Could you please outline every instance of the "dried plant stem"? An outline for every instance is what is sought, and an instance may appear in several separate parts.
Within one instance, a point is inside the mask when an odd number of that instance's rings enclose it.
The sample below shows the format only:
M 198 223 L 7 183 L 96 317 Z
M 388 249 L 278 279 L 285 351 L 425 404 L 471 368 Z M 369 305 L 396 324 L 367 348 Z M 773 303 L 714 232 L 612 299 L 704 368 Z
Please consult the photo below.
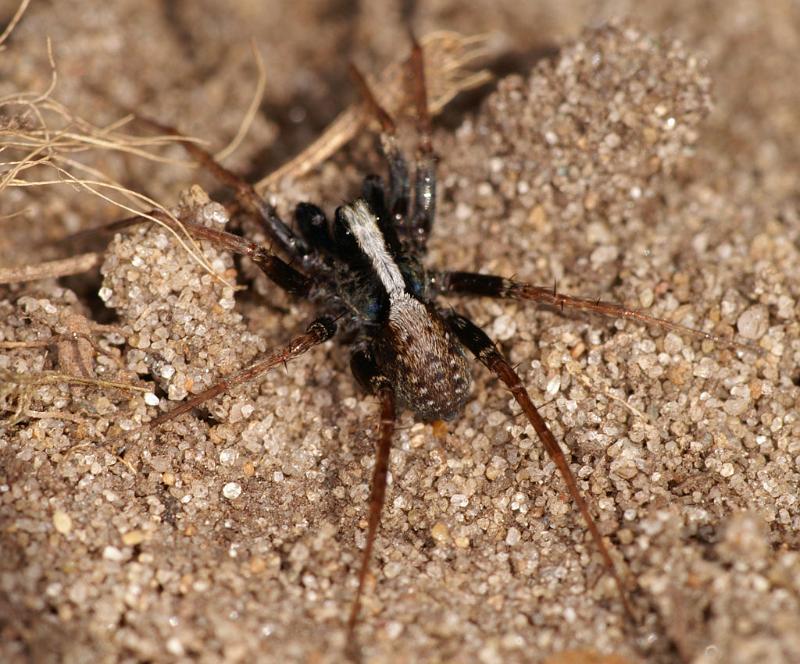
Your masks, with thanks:
M 97 253 L 91 252 L 64 259 L 43 262 L 37 264 L 6 268 L 0 268 L 0 284 L 6 284 L 28 282 L 42 279 L 55 278 L 82 273 L 88 271 L 99 263 L 100 257 Z

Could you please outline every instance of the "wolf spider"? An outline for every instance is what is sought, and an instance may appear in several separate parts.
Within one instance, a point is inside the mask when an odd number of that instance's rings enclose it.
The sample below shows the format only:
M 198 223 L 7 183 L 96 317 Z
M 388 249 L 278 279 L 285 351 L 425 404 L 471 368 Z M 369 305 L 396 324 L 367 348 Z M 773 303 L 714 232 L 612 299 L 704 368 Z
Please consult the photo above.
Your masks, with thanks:
M 304 332 L 255 362 L 154 418 L 147 426 L 154 429 L 238 385 L 253 380 L 339 334 L 351 342 L 350 366 L 357 383 L 380 401 L 379 432 L 369 498 L 367 534 L 358 575 L 358 585 L 346 626 L 352 643 L 385 498 L 390 452 L 398 408 L 407 408 L 423 421 L 449 420 L 460 414 L 470 396 L 471 370 L 463 349 L 470 352 L 505 384 L 521 408 L 564 481 L 617 588 L 625 611 L 633 621 L 634 613 L 625 586 L 563 452 L 510 363 L 484 331 L 459 312 L 437 305 L 436 296 L 454 294 L 532 301 L 562 310 L 572 309 L 621 318 L 719 341 L 717 336 L 658 319 L 613 303 L 569 296 L 547 288 L 480 273 L 441 270 L 422 266 L 434 220 L 436 203 L 436 167 L 421 48 L 413 37 L 410 64 L 418 139 L 412 180 L 406 160 L 399 147 L 394 120 L 378 103 L 362 74 L 352 69 L 369 112 L 379 121 L 381 150 L 388 167 L 388 183 L 375 174 L 364 178 L 361 197 L 336 209 L 332 222 L 318 206 L 302 201 L 295 209 L 296 231 L 280 219 L 275 208 L 258 195 L 254 187 L 218 163 L 209 153 L 190 141 L 183 146 L 199 164 L 236 192 L 238 203 L 261 221 L 273 246 L 267 248 L 236 235 L 183 221 L 190 235 L 251 259 L 272 282 L 293 296 L 315 302 L 320 312 Z M 141 118 L 153 128 L 181 137 L 176 129 L 153 120 Z

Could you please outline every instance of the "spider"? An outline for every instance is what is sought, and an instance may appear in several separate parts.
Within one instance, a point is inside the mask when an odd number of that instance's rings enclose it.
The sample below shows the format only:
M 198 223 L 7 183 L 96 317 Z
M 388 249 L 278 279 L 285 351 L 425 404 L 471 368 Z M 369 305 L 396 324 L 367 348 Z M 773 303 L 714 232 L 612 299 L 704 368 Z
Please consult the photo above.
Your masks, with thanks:
M 235 192 L 240 205 L 261 220 L 272 246 L 268 248 L 236 235 L 189 222 L 182 223 L 194 237 L 251 259 L 273 283 L 293 296 L 313 302 L 320 312 L 303 332 L 246 367 L 154 418 L 146 427 L 156 428 L 236 386 L 248 382 L 337 336 L 350 346 L 350 366 L 357 383 L 381 404 L 377 446 L 369 497 L 366 540 L 358 572 L 358 584 L 346 624 L 349 638 L 354 636 L 386 494 L 389 462 L 397 411 L 405 407 L 423 421 L 451 420 L 459 415 L 470 397 L 471 375 L 468 353 L 484 365 L 510 390 L 559 472 L 617 588 L 626 614 L 636 622 L 628 593 L 563 452 L 511 364 L 486 333 L 465 316 L 436 302 L 438 297 L 450 294 L 532 301 L 555 308 L 587 311 L 721 341 L 714 335 L 659 319 L 614 303 L 568 296 L 555 290 L 488 274 L 442 270 L 424 266 L 426 246 L 434 224 L 436 205 L 436 158 L 433 148 L 422 49 L 413 37 L 409 63 L 419 143 L 412 170 L 400 149 L 394 119 L 380 106 L 365 79 L 354 67 L 353 72 L 368 110 L 378 120 L 381 152 L 388 168 L 388 180 L 372 174 L 364 179 L 360 198 L 337 208 L 331 221 L 317 205 L 301 201 L 295 209 L 296 227 L 285 224 L 274 207 L 258 195 L 254 187 L 216 161 L 212 155 L 194 143 L 185 141 L 184 147 L 197 162 Z M 153 128 L 182 137 L 175 128 L 142 117 Z M 138 222 L 127 220 L 110 226 L 119 227 Z

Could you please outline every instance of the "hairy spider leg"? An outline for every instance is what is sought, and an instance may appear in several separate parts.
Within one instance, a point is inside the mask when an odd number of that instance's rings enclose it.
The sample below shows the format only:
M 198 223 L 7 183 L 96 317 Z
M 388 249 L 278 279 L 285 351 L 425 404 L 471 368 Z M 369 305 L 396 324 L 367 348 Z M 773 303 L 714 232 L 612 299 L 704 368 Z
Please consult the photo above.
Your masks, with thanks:
M 302 258 L 311 252 L 304 240 L 296 235 L 292 229 L 281 220 L 275 207 L 262 198 L 251 184 L 219 163 L 209 152 L 190 140 L 175 128 L 136 113 L 136 118 L 156 130 L 173 135 L 183 140 L 183 147 L 196 162 L 222 183 L 235 191 L 238 199 L 248 207 L 263 223 L 271 238 L 289 258 Z
M 181 221 L 179 226 L 166 215 L 159 211 L 154 211 L 150 214 L 179 231 L 181 227 L 197 239 L 208 241 L 220 248 L 251 259 L 271 281 L 290 294 L 302 297 L 307 296 L 313 284 L 313 280 L 261 245 L 230 233 L 187 221 Z M 140 218 L 143 222 L 149 220 Z
M 436 159 L 432 143 L 432 128 L 427 96 L 422 48 L 412 34 L 412 49 L 409 62 L 416 116 L 416 125 L 419 138 L 415 163 L 413 202 L 409 209 L 410 185 L 407 163 L 398 146 L 395 121 L 380 105 L 365 78 L 357 68 L 351 66 L 354 78 L 370 111 L 378 119 L 381 129 L 380 139 L 382 151 L 389 167 L 389 198 L 388 205 L 398 232 L 409 244 L 408 251 L 418 255 L 424 254 L 435 214 L 436 194 Z
M 428 105 L 423 52 L 421 46 L 411 33 L 412 47 L 410 62 L 417 122 L 418 140 L 414 180 L 414 199 L 410 215 L 410 232 L 413 243 L 418 253 L 424 254 L 435 216 L 436 198 L 436 164 L 437 158 L 433 150 L 432 139 L 432 126 Z
M 311 247 L 317 254 L 323 264 L 329 264 L 323 259 L 328 255 L 334 255 L 336 251 L 328 220 L 323 210 L 315 204 L 305 202 L 301 202 L 296 205 L 294 214 L 296 223 L 302 235 Z
M 365 178 L 362 185 L 362 196 L 375 216 L 382 235 L 392 256 L 404 272 L 409 286 L 416 295 L 422 296 L 426 285 L 423 275 L 423 270 L 419 260 L 420 250 L 409 222 L 413 212 L 409 215 L 409 177 L 405 158 L 398 146 L 394 121 L 388 113 L 381 107 L 364 76 L 355 66 L 351 65 L 352 74 L 369 109 L 378 120 L 381 126 L 380 142 L 382 155 L 388 166 L 389 176 L 388 197 L 382 177 L 375 175 L 370 175 Z
M 351 71 L 353 78 L 370 113 L 378 120 L 381 130 L 379 135 L 382 155 L 387 164 L 389 172 L 389 196 L 386 202 L 394 224 L 401 228 L 406 222 L 406 217 L 408 213 L 410 194 L 410 183 L 407 162 L 398 145 L 395 122 L 389 114 L 378 102 L 366 78 L 356 66 L 351 64 Z
M 185 220 L 176 223 L 172 218 L 158 210 L 153 210 L 148 213 L 148 217 L 138 215 L 122 219 L 97 227 L 77 232 L 64 239 L 69 242 L 79 241 L 87 237 L 92 237 L 99 232 L 103 233 L 116 232 L 147 223 L 152 223 L 153 216 L 179 233 L 187 232 L 195 238 L 208 241 L 228 251 L 251 258 L 272 282 L 291 294 L 303 297 L 307 296 L 314 281 L 263 246 L 227 232 L 217 230 Z
M 351 359 L 351 369 L 358 382 L 369 392 L 377 395 L 381 406 L 378 444 L 376 448 L 375 461 L 371 483 L 369 501 L 368 523 L 365 547 L 363 551 L 356 594 L 352 604 L 347 626 L 350 644 L 356 648 L 354 634 L 360 611 L 361 601 L 385 499 L 391 444 L 396 422 L 396 411 L 395 394 L 390 381 L 381 375 L 369 351 L 360 349 L 353 352 Z
M 562 450 L 532 401 L 519 376 L 486 333 L 464 316 L 453 312 L 445 312 L 444 318 L 461 343 L 483 364 L 504 382 L 534 428 L 548 455 L 555 464 L 567 487 L 569 493 L 582 515 L 608 570 L 615 582 L 625 610 L 632 622 L 636 623 L 635 615 L 629 601 L 627 592 L 603 538 L 591 514 L 587 501 L 583 496 Z
M 312 348 L 332 338 L 336 331 L 336 324 L 333 318 L 325 316 L 314 320 L 303 334 L 296 336 L 283 346 L 276 349 L 239 371 L 227 376 L 215 384 L 155 418 L 145 426 L 155 428 L 188 412 L 194 408 L 236 386 L 253 380 L 263 375 L 272 369 L 302 355 Z
M 580 298 L 556 292 L 555 288 L 544 287 L 516 281 L 499 276 L 468 272 L 453 271 L 432 274 L 430 278 L 434 288 L 443 294 L 460 294 L 517 300 L 535 301 L 560 310 L 569 309 L 589 312 L 615 318 L 632 320 L 645 325 L 649 325 L 710 340 L 728 346 L 735 346 L 757 351 L 762 350 L 749 344 L 737 342 L 706 332 L 654 317 L 612 302 Z

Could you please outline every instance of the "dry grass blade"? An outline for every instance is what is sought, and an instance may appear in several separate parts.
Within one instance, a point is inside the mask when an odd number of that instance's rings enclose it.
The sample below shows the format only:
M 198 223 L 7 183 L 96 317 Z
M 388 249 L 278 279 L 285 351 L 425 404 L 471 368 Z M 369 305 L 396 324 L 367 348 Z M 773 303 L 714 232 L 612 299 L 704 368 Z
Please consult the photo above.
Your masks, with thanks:
M 222 161 L 235 151 L 241 143 L 249 130 L 258 112 L 266 87 L 266 68 L 263 59 L 260 54 L 253 41 L 251 41 L 251 48 L 258 70 L 258 76 L 255 90 L 250 104 L 234 137 L 226 147 L 219 151 L 214 156 L 218 161 Z
M 133 117 L 126 116 L 103 128 L 75 115 L 66 107 L 51 97 L 57 80 L 55 63 L 48 41 L 48 54 L 52 71 L 51 81 L 45 92 L 21 92 L 0 97 L 0 109 L 8 118 L 0 128 L 1 152 L 5 158 L 0 164 L 0 194 L 8 187 L 26 188 L 69 184 L 84 190 L 131 215 L 136 215 L 165 227 L 192 257 L 210 274 L 227 286 L 233 287 L 206 262 L 197 244 L 188 234 L 180 232 L 181 224 L 167 209 L 156 201 L 117 182 L 100 170 L 85 162 L 89 152 L 110 152 L 125 153 L 138 158 L 161 163 L 187 163 L 161 157 L 154 150 L 175 142 L 175 137 L 159 135 L 146 137 L 126 133 L 121 130 Z M 27 275 L 46 274 L 48 269 L 56 271 L 51 276 L 62 276 L 71 272 L 57 273 L 84 265 L 79 259 L 72 266 L 68 264 L 49 266 L 18 266 L 3 274 L 7 284 Z M 160 212 L 175 223 L 166 225 L 153 211 Z M 47 175 L 54 172 L 55 178 Z
M 22 0 L 16 12 L 0 36 L 0 48 L 4 48 L 3 44 L 13 31 L 22 18 L 30 3 L 30 0 Z
M 33 399 L 34 392 L 38 386 L 49 384 L 68 384 L 88 386 L 95 386 L 107 389 L 114 389 L 132 392 L 145 393 L 149 392 L 149 388 L 113 381 L 99 379 L 87 378 L 49 371 L 39 372 L 32 374 L 15 372 L 7 370 L 0 370 L 0 413 L 4 412 L 11 413 L 6 417 L 0 417 L 0 421 L 8 426 L 12 426 L 28 416 L 28 408 Z

